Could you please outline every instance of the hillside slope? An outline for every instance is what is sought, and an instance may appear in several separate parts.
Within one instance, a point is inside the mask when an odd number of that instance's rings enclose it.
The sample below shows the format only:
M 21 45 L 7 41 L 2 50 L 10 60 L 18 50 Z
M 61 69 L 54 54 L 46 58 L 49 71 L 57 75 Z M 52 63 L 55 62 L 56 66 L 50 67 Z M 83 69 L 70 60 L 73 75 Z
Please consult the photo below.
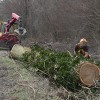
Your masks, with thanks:
M 16 63 L 13 59 L 9 59 L 8 54 L 10 53 L 6 51 L 0 51 L 0 59 L 1 57 L 0 62 L 0 100 L 63 100 L 57 96 L 57 89 L 55 89 L 49 86 L 49 81 L 46 79 L 40 76 L 35 74 L 32 71 L 32 73 L 26 69 L 24 68 L 23 68 L 22 64 L 21 64 L 17 61 Z

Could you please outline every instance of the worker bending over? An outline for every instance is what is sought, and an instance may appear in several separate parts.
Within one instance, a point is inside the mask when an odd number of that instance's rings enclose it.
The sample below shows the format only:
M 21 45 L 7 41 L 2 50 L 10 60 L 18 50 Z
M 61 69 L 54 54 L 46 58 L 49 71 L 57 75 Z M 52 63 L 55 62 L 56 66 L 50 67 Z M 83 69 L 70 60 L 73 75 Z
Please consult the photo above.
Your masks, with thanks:
M 83 37 L 77 45 L 76 43 L 75 49 L 75 53 L 79 55 L 82 55 L 87 58 L 91 58 L 90 57 L 88 50 L 89 49 L 87 45 L 87 40 L 84 38 Z

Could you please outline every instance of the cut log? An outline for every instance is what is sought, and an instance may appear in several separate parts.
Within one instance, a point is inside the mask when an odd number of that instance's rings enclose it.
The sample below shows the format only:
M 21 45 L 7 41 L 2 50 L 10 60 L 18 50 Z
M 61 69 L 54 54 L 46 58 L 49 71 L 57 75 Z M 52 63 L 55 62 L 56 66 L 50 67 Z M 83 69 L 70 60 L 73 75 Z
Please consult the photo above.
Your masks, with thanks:
M 13 58 L 17 58 L 17 59 L 22 57 L 25 52 L 31 52 L 31 48 L 27 47 L 23 47 L 23 46 L 19 44 L 15 44 L 12 48 L 12 51 L 11 49 L 10 53 Z
M 92 64 L 88 62 L 85 63 L 80 66 L 79 72 L 79 76 L 81 81 L 84 85 L 90 86 L 88 87 L 93 86 L 94 86 L 97 81 L 99 81 L 99 77 L 100 71 L 99 73 L 100 69 L 94 64 Z

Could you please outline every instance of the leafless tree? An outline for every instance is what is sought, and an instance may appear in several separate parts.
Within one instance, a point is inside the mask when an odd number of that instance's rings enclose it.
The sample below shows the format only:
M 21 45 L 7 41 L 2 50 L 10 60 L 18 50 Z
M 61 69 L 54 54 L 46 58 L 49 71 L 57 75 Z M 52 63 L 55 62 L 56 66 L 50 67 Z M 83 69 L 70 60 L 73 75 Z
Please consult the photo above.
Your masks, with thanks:
M 72 46 L 79 41 L 80 38 L 84 37 L 88 39 L 91 44 L 91 46 L 96 46 L 96 50 L 100 45 L 99 46 L 100 38 L 99 40 L 100 32 L 100 22 L 99 24 L 100 18 L 100 0 L 17 0 L 3 0 L 2 5 L 2 11 L 1 11 L 5 19 L 11 17 L 11 13 L 14 12 L 22 16 L 23 20 L 24 27 L 27 28 L 28 32 L 28 35 L 40 37 L 40 39 L 43 39 L 49 41 L 49 40 L 56 41 L 67 41 L 67 43 L 71 43 L 72 45 Z

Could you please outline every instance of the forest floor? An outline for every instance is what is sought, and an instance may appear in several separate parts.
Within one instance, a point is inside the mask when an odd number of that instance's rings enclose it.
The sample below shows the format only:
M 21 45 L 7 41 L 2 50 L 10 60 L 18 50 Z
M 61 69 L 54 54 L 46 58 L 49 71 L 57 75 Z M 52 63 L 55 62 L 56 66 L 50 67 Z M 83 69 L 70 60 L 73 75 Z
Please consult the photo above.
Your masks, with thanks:
M 9 51 L 0 51 L 0 100 L 64 100 L 62 99 L 58 96 L 57 95 L 57 91 L 59 91 L 58 89 L 53 87 L 49 85 L 49 83 L 48 79 L 44 78 L 39 75 L 38 75 L 30 70 L 28 70 L 22 66 L 24 65 L 22 64 L 18 61 L 12 60 L 14 59 L 9 58 Z
M 95 95 L 97 96 L 90 94 L 92 93 L 87 94 L 86 95 L 84 91 L 80 91 L 79 93 L 73 93 L 68 91 L 62 87 L 60 88 L 58 88 L 54 85 L 52 86 L 48 79 L 36 74 L 35 69 L 30 69 L 32 68 L 26 69 L 24 66 L 20 61 L 15 60 L 11 58 L 9 58 L 9 51 L 7 51 L 1 50 L 0 53 L 0 100 L 100 100 L 100 95 Z M 43 46 L 47 48 L 48 47 L 61 51 L 66 51 L 66 46 L 65 48 L 61 48 L 67 45 L 66 44 L 66 43 L 62 45 L 58 43 L 55 44 L 50 43 L 46 44 L 44 43 L 40 43 L 40 45 L 43 44 Z M 29 46 L 30 43 L 26 43 L 29 41 L 24 41 L 22 45 Z M 33 40 L 32 44 L 34 42 Z M 86 89 L 87 91 L 89 90 L 87 89 Z M 30 39 L 29 42 L 31 41 Z M 52 44 L 52 46 L 50 45 Z

